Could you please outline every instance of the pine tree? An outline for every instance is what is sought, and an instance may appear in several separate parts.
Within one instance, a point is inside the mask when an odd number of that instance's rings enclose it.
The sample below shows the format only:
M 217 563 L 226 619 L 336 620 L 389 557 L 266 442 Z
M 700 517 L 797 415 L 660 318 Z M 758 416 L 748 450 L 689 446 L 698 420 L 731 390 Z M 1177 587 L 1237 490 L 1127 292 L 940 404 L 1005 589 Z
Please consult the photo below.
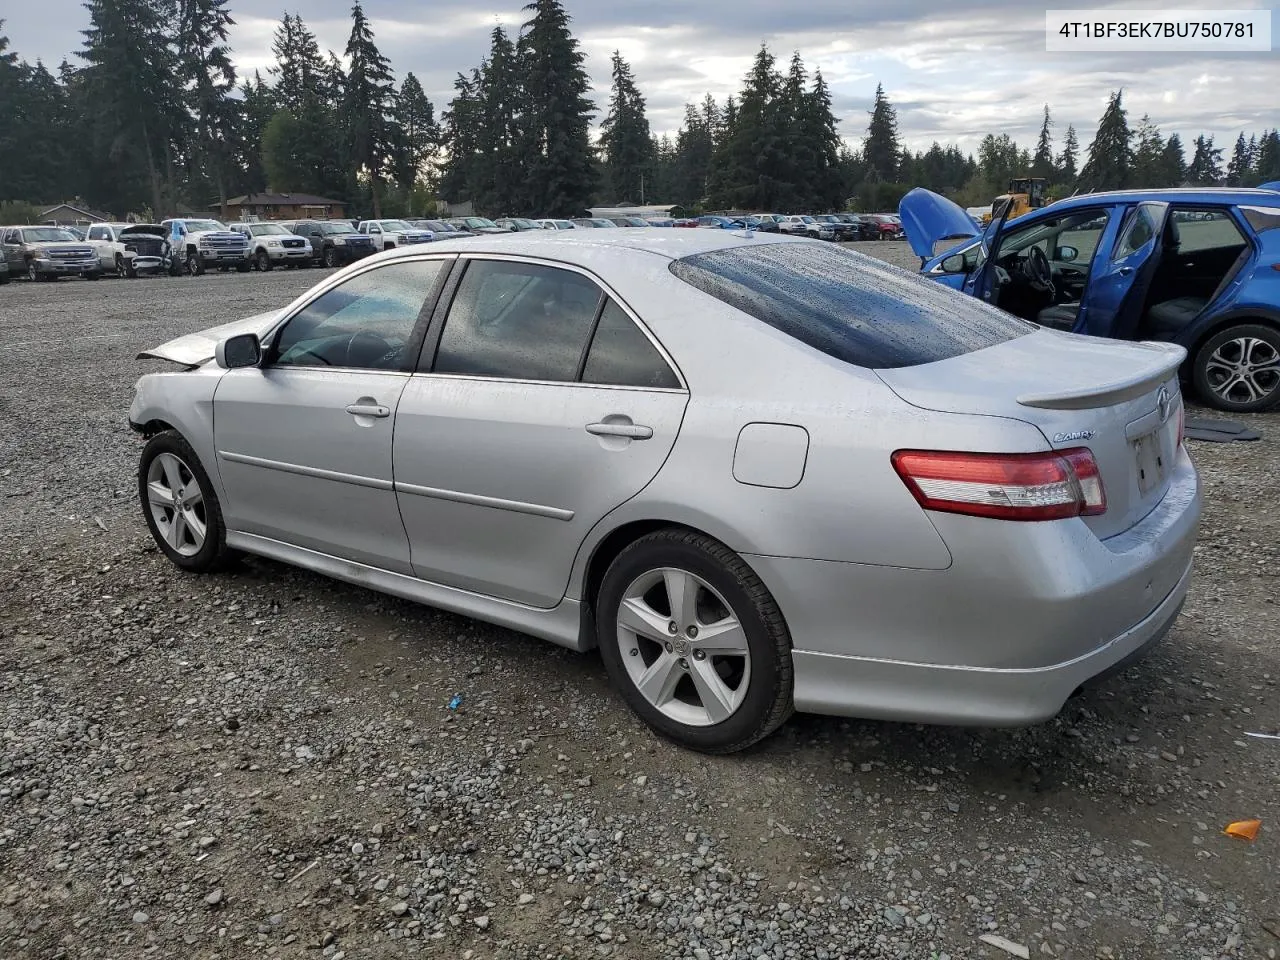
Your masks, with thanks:
M 1121 189 L 1131 184 L 1133 163 L 1132 136 L 1122 102 L 1122 90 L 1112 94 L 1100 121 L 1098 130 L 1081 173 L 1081 179 L 1093 190 Z
M 401 85 L 395 108 L 395 118 L 403 137 L 403 144 L 398 160 L 396 178 L 403 190 L 409 191 L 413 189 L 426 164 L 433 155 L 439 140 L 439 131 L 435 120 L 434 107 L 414 74 L 409 71 Z
M 532 15 L 524 25 L 518 45 L 524 113 L 522 120 L 523 154 L 527 164 L 525 210 L 545 216 L 580 216 L 590 201 L 594 188 L 593 157 L 588 128 L 595 109 L 587 95 L 591 86 L 583 65 L 585 57 L 569 29 L 570 19 L 560 0 L 535 0 L 523 8 Z
M 473 198 L 478 208 L 496 215 L 509 215 L 523 210 L 527 174 L 526 159 L 522 151 L 523 135 L 518 109 L 521 101 L 520 72 L 516 48 L 500 27 L 492 31 L 490 57 L 481 67 L 478 95 L 484 120 L 478 135 L 476 164 L 479 189 Z
M 1249 148 L 1243 132 L 1238 135 L 1226 173 L 1226 186 L 1241 187 L 1252 175 L 1252 164 L 1249 154 Z
M 1255 178 L 1258 183 L 1262 183 L 1280 181 L 1280 131 L 1273 129 L 1264 133 L 1259 141 L 1257 160 L 1255 164 Z
M 356 2 L 352 9 L 352 27 L 345 52 L 348 62 L 346 88 L 343 100 L 342 117 L 346 133 L 349 160 L 358 172 L 363 172 L 368 178 L 374 218 L 381 218 L 381 185 L 386 174 L 394 139 L 387 117 L 394 101 L 393 78 L 389 62 L 377 48 L 372 30 L 360 3 Z
M 645 100 L 638 90 L 630 67 L 616 50 L 612 58 L 612 83 L 608 110 L 601 124 L 599 147 L 609 194 L 615 202 L 641 202 L 645 192 L 644 178 L 651 174 L 655 153 L 645 109 Z
M 162 0 L 89 0 L 90 27 L 83 32 L 85 44 L 79 55 L 85 62 L 85 97 L 88 148 L 80 152 L 91 166 L 92 200 L 112 208 L 137 209 L 149 198 L 154 217 L 164 216 L 176 207 L 172 179 L 173 143 L 178 134 L 180 118 L 171 87 L 179 69 L 167 32 L 171 22 Z
M 226 7 L 227 0 L 178 0 L 178 26 L 176 40 L 179 84 L 188 127 L 193 133 L 189 145 L 189 176 L 197 190 L 206 182 L 215 186 L 224 218 L 229 185 L 238 136 L 239 109 L 230 96 L 235 87 L 236 78 L 228 43 L 228 28 L 235 23 Z
M 454 82 L 455 94 L 442 117 L 442 140 L 448 150 L 448 157 L 444 165 L 440 185 L 441 196 L 452 202 L 462 202 L 474 199 L 480 189 L 479 146 L 485 122 L 480 96 L 481 74 L 480 69 L 473 69 L 470 75 L 458 74 Z
M 241 87 L 239 133 L 235 158 L 237 165 L 242 171 L 240 186 L 247 194 L 264 191 L 267 184 L 266 174 L 262 158 L 262 143 L 265 130 L 275 112 L 273 93 L 263 80 L 259 71 L 255 71 L 252 81 L 245 79 Z
M 1162 163 L 1165 141 L 1159 129 L 1147 114 L 1141 118 L 1135 137 L 1136 145 L 1133 156 L 1133 173 L 1132 177 L 1134 186 L 1142 188 L 1153 188 L 1173 185 L 1162 182 Z
M 783 178 L 788 175 L 786 151 L 788 138 L 782 102 L 783 79 L 775 69 L 775 59 L 766 46 L 762 45 L 745 80 L 744 86 L 736 103 L 731 98 L 726 104 L 723 135 L 714 155 L 709 183 L 710 202 L 715 206 L 723 208 L 769 210 L 780 209 L 790 184 Z
M 837 120 L 833 113 L 830 92 L 820 70 L 815 72 L 812 88 L 804 99 L 801 133 L 811 148 L 814 159 L 809 175 L 811 179 L 807 185 L 810 209 L 830 211 L 842 209 L 844 204 L 844 186 L 840 170 L 840 151 L 843 144 L 837 128 Z
M 1172 133 L 1164 144 L 1161 154 L 1157 177 L 1154 185 L 1165 187 L 1181 186 L 1186 181 L 1186 167 L 1184 149 L 1180 137 L 1177 133 Z
M 877 84 L 873 108 L 870 114 L 867 136 L 862 149 L 863 159 L 866 165 L 877 172 L 881 180 L 892 181 L 897 178 L 900 153 L 896 112 L 886 96 L 882 84 Z
M 1193 185 L 1212 186 L 1220 184 L 1223 179 L 1221 164 L 1223 149 L 1214 147 L 1213 137 L 1202 134 L 1196 137 L 1193 157 L 1186 171 L 1186 179 Z
M 777 110 L 778 131 L 788 144 L 788 149 L 784 150 L 778 172 L 779 184 L 775 208 L 796 209 L 814 209 L 819 202 L 816 193 L 821 175 L 818 151 L 820 145 L 809 137 L 816 132 L 819 117 L 812 115 L 807 71 L 798 51 L 793 54 L 781 92 Z
M 272 50 L 277 64 L 268 70 L 275 77 L 274 96 L 279 107 L 290 110 L 296 115 L 304 111 L 309 98 L 326 99 L 323 89 L 326 65 L 321 55 L 317 40 L 299 15 L 285 14 L 273 37 Z
M 1073 125 L 1069 125 L 1065 134 L 1063 150 L 1058 157 L 1056 165 L 1059 178 L 1064 185 L 1071 184 L 1076 180 L 1078 173 L 1077 169 L 1079 150 L 1077 135 Z
M 1052 140 L 1051 131 L 1052 123 L 1049 106 L 1045 104 L 1043 114 L 1043 119 L 1034 156 L 1032 160 L 1031 171 L 1032 176 L 1045 178 L 1051 180 L 1057 179 L 1052 148 Z
M 707 193 L 708 180 L 715 144 L 715 136 L 720 123 L 720 111 L 708 94 L 701 107 L 687 103 L 684 123 L 677 133 L 672 161 L 673 169 L 671 200 L 683 207 L 700 206 Z

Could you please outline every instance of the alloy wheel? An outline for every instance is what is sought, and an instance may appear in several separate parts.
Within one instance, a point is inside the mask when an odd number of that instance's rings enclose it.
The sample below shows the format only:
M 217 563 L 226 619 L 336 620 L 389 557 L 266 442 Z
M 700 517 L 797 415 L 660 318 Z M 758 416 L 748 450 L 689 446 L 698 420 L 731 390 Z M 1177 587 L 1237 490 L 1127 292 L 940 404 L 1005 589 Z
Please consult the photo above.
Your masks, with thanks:
M 1240 404 L 1252 404 L 1275 395 L 1280 388 L 1280 351 L 1271 343 L 1258 337 L 1244 336 L 1221 343 L 1211 354 L 1204 368 L 1206 380 L 1211 390 L 1224 401 Z
M 147 470 L 147 494 L 148 508 L 158 530 L 168 546 L 182 556 L 195 556 L 203 547 L 207 534 L 207 516 L 203 492 L 198 481 L 188 465 L 173 453 L 161 452 L 152 459 Z
M 617 637 L 621 660 L 634 687 L 656 709 L 674 721 L 692 726 L 710 726 L 727 720 L 742 704 L 750 684 L 751 656 L 742 622 L 722 596 L 700 576 L 686 570 L 668 567 L 650 570 L 634 579 L 624 592 L 617 614 Z

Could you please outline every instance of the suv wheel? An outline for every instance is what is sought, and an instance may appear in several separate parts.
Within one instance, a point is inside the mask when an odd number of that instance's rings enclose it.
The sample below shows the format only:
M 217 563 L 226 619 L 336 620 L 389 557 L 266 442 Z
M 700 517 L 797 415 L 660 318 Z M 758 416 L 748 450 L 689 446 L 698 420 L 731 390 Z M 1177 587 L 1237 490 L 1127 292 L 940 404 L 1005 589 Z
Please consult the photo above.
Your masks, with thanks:
M 335 248 L 331 246 L 324 250 L 323 257 L 323 262 L 326 267 L 333 268 L 338 266 L 338 259 Z
M 30 281 L 37 282 L 41 280 L 42 278 L 35 264 L 34 260 L 29 259 L 27 262 L 27 276 Z
M 259 249 L 256 254 L 256 266 L 260 272 L 267 272 L 271 270 L 273 266 L 271 259 L 265 249 Z
M 1218 409 L 1233 412 L 1258 412 L 1268 410 L 1280 404 L 1280 330 L 1259 324 L 1243 324 L 1227 328 L 1207 340 L 1195 354 L 1192 371 L 1194 386 L 1201 397 L 1210 405 Z
M 185 263 L 186 271 L 192 276 L 198 276 L 205 274 L 205 265 L 202 258 L 195 247 L 188 247 L 185 256 Z

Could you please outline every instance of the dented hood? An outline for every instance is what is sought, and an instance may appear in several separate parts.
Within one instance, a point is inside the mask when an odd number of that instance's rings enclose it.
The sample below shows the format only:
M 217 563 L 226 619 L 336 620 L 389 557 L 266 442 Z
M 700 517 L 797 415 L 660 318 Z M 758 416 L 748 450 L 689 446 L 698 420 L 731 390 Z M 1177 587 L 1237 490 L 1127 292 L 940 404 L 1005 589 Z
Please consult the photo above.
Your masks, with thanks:
M 253 333 L 262 336 L 273 327 L 280 314 L 278 309 L 182 336 L 138 354 L 138 359 L 162 359 L 189 366 L 196 366 L 213 358 L 218 343 L 236 334 Z

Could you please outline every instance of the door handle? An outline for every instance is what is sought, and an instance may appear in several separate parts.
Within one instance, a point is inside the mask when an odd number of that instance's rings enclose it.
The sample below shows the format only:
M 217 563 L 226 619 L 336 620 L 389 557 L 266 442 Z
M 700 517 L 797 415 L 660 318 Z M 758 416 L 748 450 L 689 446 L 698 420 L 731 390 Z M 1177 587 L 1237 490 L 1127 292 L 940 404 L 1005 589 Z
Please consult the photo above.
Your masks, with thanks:
M 587 424 L 585 428 L 588 433 L 598 436 L 617 437 L 639 440 L 646 440 L 652 438 L 653 432 L 651 427 L 635 424 L 629 422 L 599 422 Z
M 374 403 L 361 403 L 357 402 L 349 405 L 345 408 L 348 413 L 354 416 L 361 416 L 377 418 L 387 418 L 390 414 L 390 408 Z
M 1133 268 L 1129 266 L 1123 266 L 1118 271 L 1119 275 L 1124 276 L 1128 276 L 1134 272 Z

